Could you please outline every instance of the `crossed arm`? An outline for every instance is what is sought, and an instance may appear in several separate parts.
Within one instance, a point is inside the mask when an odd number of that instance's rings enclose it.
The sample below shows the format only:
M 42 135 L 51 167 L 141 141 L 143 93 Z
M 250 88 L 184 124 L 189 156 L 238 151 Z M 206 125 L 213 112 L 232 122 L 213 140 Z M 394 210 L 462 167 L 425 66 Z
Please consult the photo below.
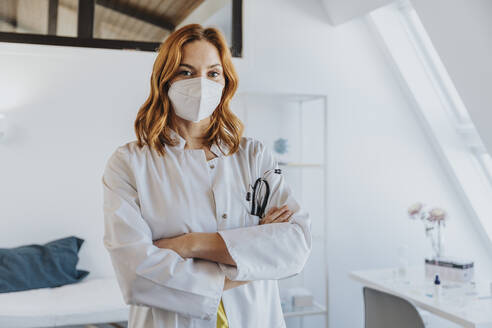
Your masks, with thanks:
M 218 233 L 212 233 L 192 232 L 169 238 L 165 238 L 154 241 L 154 245 L 160 248 L 166 248 L 171 249 L 178 253 L 182 258 L 199 258 L 231 265 L 236 265 L 236 264 L 230 255 L 224 242 Z
M 178 253 L 182 258 L 198 258 L 220 263 L 236 266 L 234 259 L 231 256 L 222 237 L 217 233 L 192 232 L 174 237 L 155 240 L 153 243 L 156 247 L 171 249 Z M 286 205 L 279 208 L 273 206 L 260 222 L 260 224 L 264 224 L 286 222 L 293 213 Z M 226 290 L 246 283 L 249 281 L 231 281 L 226 276 L 224 290 Z
M 235 266 L 236 264 L 230 255 L 224 242 L 218 233 L 207 233 L 193 232 L 174 237 L 161 239 L 154 241 L 154 245 L 160 248 L 165 248 L 172 249 L 184 258 L 199 258 L 206 259 L 211 261 L 223 263 Z M 247 283 L 250 281 L 232 281 L 225 277 L 224 280 L 224 291 Z
M 235 266 L 236 264 L 228 251 L 225 243 L 219 233 L 192 232 L 173 237 L 158 239 L 153 242 L 156 247 L 163 248 L 168 248 L 173 250 L 184 258 L 198 258 L 231 265 Z M 287 204 L 279 208 L 273 206 L 270 210 L 260 222 L 260 225 L 264 224 L 286 222 L 292 214 L 292 211 L 288 209 Z

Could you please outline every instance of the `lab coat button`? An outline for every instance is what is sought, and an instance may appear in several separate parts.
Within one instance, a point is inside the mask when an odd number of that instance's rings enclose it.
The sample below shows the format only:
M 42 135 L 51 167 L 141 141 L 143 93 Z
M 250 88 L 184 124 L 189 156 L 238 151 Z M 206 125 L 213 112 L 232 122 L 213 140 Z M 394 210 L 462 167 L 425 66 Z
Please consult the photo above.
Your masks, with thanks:
M 226 219 L 227 218 L 227 214 L 225 212 L 222 216 L 223 219 Z
M 211 164 L 210 167 L 212 169 L 216 166 L 213 164 Z

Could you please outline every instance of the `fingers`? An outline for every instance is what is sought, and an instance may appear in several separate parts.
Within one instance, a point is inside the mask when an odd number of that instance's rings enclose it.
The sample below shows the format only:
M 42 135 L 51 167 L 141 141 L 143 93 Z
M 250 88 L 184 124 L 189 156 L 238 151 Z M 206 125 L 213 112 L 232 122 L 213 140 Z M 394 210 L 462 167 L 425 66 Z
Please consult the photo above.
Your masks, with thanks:
M 286 205 L 283 206 L 279 208 L 275 207 L 273 207 L 269 210 L 267 215 L 262 219 L 262 224 L 266 224 L 270 223 L 275 219 L 283 212 L 287 209 Z
M 268 216 L 269 215 L 274 211 L 278 209 L 277 207 L 273 206 L 273 208 L 272 206 L 266 214 Z
M 272 221 L 276 219 L 278 217 L 284 212 L 288 210 L 287 205 L 283 205 L 282 207 L 278 208 L 277 208 L 273 211 L 272 212 L 268 221 Z
M 293 213 L 291 210 L 287 209 L 287 210 L 283 212 L 280 216 L 273 220 L 272 223 L 286 222 L 290 218 Z
M 272 213 L 276 211 L 278 208 L 274 206 L 267 211 L 267 212 L 263 218 L 260 218 L 259 222 L 260 226 L 262 224 L 266 224 L 270 222 L 272 218 L 271 217 Z
M 259 219 L 259 224 L 265 224 L 269 222 L 270 221 L 270 217 L 273 212 L 278 209 L 275 207 L 271 207 L 267 212 L 264 217 Z
M 283 206 L 279 208 L 275 207 L 270 208 L 266 215 L 265 216 L 261 221 L 260 219 L 260 224 L 276 223 L 288 221 L 290 217 L 293 213 L 292 211 L 288 209 L 287 205 L 283 205 Z
M 285 212 L 283 211 L 288 210 L 287 204 L 284 204 L 284 205 L 277 209 L 274 213 L 278 215 L 282 212 Z

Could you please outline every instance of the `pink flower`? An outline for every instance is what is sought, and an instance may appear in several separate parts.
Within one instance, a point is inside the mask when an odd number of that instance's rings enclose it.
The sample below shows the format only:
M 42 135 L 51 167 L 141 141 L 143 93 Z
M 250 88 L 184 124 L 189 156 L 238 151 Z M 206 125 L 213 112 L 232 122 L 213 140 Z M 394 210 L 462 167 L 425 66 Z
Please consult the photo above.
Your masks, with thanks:
M 443 221 L 446 217 L 446 213 L 443 209 L 439 208 L 433 208 L 433 209 L 429 211 L 429 215 L 428 220 L 430 221 L 434 221 L 438 222 L 439 221 Z
M 421 210 L 423 206 L 421 202 L 418 202 L 412 205 L 408 208 L 408 214 L 413 217 L 414 215 L 419 213 Z

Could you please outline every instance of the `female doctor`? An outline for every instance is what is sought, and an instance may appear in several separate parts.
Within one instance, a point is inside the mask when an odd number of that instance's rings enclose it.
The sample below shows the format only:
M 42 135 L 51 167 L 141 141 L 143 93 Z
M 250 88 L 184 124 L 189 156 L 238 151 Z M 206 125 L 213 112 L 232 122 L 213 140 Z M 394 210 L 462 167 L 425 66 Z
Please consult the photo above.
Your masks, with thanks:
M 275 328 L 286 327 L 281 307 L 277 280 L 293 276 L 302 271 L 311 251 L 311 223 L 308 213 L 301 208 L 278 168 L 278 164 L 270 150 L 259 140 L 242 136 L 243 124 L 230 110 L 229 103 L 237 88 L 238 77 L 233 66 L 229 49 L 222 34 L 215 28 L 204 28 L 198 24 L 190 24 L 173 32 L 160 47 L 151 74 L 150 95 L 138 112 L 134 127 L 138 139 L 117 147 L 107 161 L 102 178 L 104 197 L 104 244 L 109 253 L 123 298 L 130 307 L 128 328 L 211 328 L 220 327 L 243 328 Z M 251 200 L 246 196 L 258 178 L 267 180 L 270 190 L 268 201 L 260 214 L 251 211 Z

